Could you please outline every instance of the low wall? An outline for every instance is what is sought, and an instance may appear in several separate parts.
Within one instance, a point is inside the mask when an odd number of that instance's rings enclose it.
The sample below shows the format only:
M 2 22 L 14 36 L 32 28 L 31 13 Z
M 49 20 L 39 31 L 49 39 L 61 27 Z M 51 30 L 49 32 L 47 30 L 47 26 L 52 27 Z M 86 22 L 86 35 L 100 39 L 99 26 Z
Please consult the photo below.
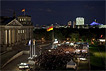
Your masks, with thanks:
M 5 67 L 8 63 L 15 59 L 24 54 L 29 54 L 29 51 L 21 51 L 15 55 L 6 62 L 1 68 Z M 51 44 L 46 44 L 42 45 L 39 45 L 39 47 L 42 47 L 50 45 Z
M 5 63 L 2 67 L 2 68 L 8 64 L 10 62 L 15 59 L 24 54 L 29 54 L 29 51 L 21 51 L 15 55 Z
M 37 46 L 39 47 L 42 47 L 50 45 L 51 43 L 47 44 Z

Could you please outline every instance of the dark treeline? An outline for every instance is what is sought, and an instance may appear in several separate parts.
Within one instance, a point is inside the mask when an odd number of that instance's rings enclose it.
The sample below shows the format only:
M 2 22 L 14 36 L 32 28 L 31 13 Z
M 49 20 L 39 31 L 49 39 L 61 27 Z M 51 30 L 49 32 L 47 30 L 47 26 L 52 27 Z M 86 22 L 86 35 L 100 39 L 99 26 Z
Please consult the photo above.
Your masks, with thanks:
M 34 32 L 34 37 L 35 39 L 39 39 L 44 38 L 46 40 L 52 40 L 52 32 L 54 31 L 54 37 L 59 40 L 63 40 L 67 38 L 69 38 L 73 39 L 73 41 L 75 40 L 72 38 L 76 38 L 75 39 L 78 38 L 79 41 L 79 39 L 83 39 L 83 41 L 84 41 L 88 40 L 86 39 L 91 40 L 93 38 L 97 39 L 98 37 L 99 39 L 102 34 L 104 39 L 105 37 L 105 29 L 94 28 L 88 29 L 79 29 L 65 28 L 57 28 L 59 29 L 55 28 L 53 29 L 55 30 L 51 31 L 47 32 L 46 29 L 36 29 L 32 32 Z

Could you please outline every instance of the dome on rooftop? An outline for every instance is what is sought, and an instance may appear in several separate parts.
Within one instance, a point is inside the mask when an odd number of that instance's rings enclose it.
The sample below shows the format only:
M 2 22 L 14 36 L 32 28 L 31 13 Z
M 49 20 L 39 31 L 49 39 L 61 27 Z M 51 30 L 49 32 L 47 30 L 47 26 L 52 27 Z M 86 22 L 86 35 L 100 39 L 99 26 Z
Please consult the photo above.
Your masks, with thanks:
M 104 25 L 96 22 L 93 22 L 89 25 Z

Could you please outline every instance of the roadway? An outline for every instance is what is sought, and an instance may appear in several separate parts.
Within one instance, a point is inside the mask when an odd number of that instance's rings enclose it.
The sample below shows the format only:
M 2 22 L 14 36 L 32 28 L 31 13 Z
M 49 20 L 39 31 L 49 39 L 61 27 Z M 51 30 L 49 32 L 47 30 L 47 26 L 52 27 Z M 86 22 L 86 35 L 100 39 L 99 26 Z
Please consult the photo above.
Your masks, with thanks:
M 24 62 L 27 63 L 28 61 L 28 59 L 29 55 L 25 54 L 21 56 L 20 56 L 6 65 L 3 69 L 2 67 L 2 71 L 6 71 L 4 70 L 8 71 L 6 70 L 11 71 L 19 71 L 18 66 L 16 66 L 22 62 L 23 64 Z M 42 47 L 40 47 L 37 45 L 36 49 L 36 53 L 39 57 L 40 53 L 40 51 L 43 52 L 46 50 L 44 49 L 50 49 L 51 47 L 51 45 L 46 46 Z M 28 50 L 30 49 L 28 48 L 29 46 L 25 46 L 27 47 L 23 46 L 26 47 L 20 50 Z M 16 47 L 15 49 L 17 49 Z M 25 49 L 25 48 L 26 48 L 27 49 Z
M 25 62 L 26 63 L 28 62 L 28 57 L 29 57 L 29 55 L 23 55 L 10 62 L 10 63 L 7 64 L 7 65 L 2 69 L 2 71 L 5 71 L 6 70 L 6 71 L 9 70 L 9 71 L 19 71 L 18 66 L 17 65 L 20 64 L 21 62 Z M 36 47 L 36 53 L 39 56 L 41 53 L 40 53 L 41 52 L 43 53 L 45 50 L 47 50 L 47 49 L 51 49 L 51 45 L 45 46 L 44 47 L 40 47 L 38 46 Z M 82 66 L 84 67 L 85 63 L 84 64 L 82 62 L 79 64 L 79 67 Z M 60 58 L 58 57 L 58 59 L 59 61 L 62 61 L 60 60 L 61 59 L 61 57 Z M 66 57 L 63 57 L 63 59 L 65 58 L 69 58 L 67 56 Z M 59 62 L 56 60 L 55 61 L 57 61 L 56 64 Z M 27 48 L 27 51 L 29 48 Z M 51 60 L 50 58 L 49 60 Z M 88 65 L 88 63 L 86 65 Z M 78 71 L 79 69 L 77 70 Z M 71 57 L 70 58 L 71 58 Z M 63 61 L 63 60 L 62 60 Z M 61 64 L 61 63 L 60 63 Z
M 9 71 L 19 71 L 18 67 L 18 63 L 19 64 L 22 62 L 26 62 L 24 63 L 28 62 L 28 59 L 29 55 L 23 55 L 19 57 L 7 64 L 2 70 L 3 71 L 7 70 L 6 71 L 8 70 Z

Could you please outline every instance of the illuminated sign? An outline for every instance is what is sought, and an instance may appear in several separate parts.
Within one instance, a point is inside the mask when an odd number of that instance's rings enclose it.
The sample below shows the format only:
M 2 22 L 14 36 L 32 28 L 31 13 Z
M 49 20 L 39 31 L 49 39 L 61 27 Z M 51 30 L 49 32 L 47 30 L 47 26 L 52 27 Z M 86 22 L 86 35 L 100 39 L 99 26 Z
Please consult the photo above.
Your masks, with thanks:
M 100 42 L 105 42 L 105 39 L 99 39 Z

